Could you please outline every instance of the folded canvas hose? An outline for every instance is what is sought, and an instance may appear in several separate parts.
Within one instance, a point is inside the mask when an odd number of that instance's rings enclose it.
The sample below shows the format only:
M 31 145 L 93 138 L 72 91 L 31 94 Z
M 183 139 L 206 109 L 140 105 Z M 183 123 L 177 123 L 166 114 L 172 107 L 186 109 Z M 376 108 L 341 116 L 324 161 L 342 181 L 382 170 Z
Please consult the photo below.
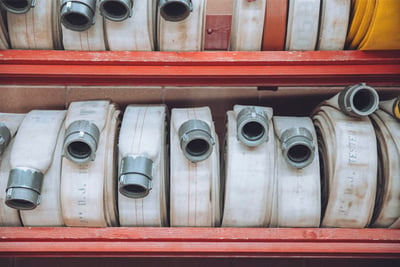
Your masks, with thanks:
M 369 28 L 374 15 L 375 6 L 376 4 L 376 0 L 354 0 L 352 11 L 352 17 L 348 33 L 346 40 L 346 47 L 350 49 L 357 49 L 357 48 L 367 33 L 368 29 Z
M 262 50 L 265 51 L 279 51 L 284 50 L 285 46 L 286 29 L 288 10 L 288 0 L 267 0 L 266 5 L 263 39 Z
M 9 35 L 10 39 L 11 47 L 15 49 L 62 49 L 60 38 L 60 27 L 58 17 L 59 2 L 52 0 L 19 1 L 8 1 L 2 0 L 3 5 L 9 5 L 7 14 Z M 21 3 L 24 7 L 18 8 L 14 7 Z M 31 7 L 30 2 L 35 5 Z
M 364 50 L 391 50 L 400 49 L 400 18 L 399 14 L 400 10 L 400 1 L 396 0 L 376 0 L 376 3 L 374 13 L 367 31 L 363 39 L 357 49 Z
M 7 28 L 4 21 L 4 16 L 0 9 L 0 49 L 8 49 L 9 47 L 9 41 Z
M 319 21 L 320 7 L 320 0 L 289 0 L 289 8 L 287 25 L 286 40 L 286 50 L 297 50 L 304 51 L 315 50 L 318 32 Z
M 168 225 L 167 199 L 168 179 L 167 172 L 168 156 L 167 158 L 168 150 L 166 144 L 166 106 L 141 106 L 131 105 L 126 108 L 121 127 L 119 142 L 119 192 L 118 197 L 119 217 L 121 226 L 147 226 L 160 227 Z
M 103 22 L 103 18 L 100 14 L 99 8 L 99 4 L 97 0 L 77 0 L 73 1 L 67 0 L 60 0 L 61 2 L 60 12 L 62 27 L 63 45 L 65 50 L 97 51 L 101 51 L 106 50 Z
M 24 117 L 24 114 L 12 114 L 0 113 L 0 192 L 2 192 L 0 195 L 0 226 L 20 226 L 21 224 L 20 218 L 17 210 L 9 207 L 5 203 L 5 194 L 7 186 L 8 178 L 11 167 L 10 166 L 10 154 L 12 149 L 13 143 L 13 138 L 15 135 L 20 124 Z
M 378 171 L 378 185 L 376 201 L 371 227 L 382 227 L 386 228 L 392 225 L 400 216 L 400 122 L 397 120 L 390 114 L 382 110 L 378 110 L 369 116 L 374 126 L 378 144 L 378 156 L 379 160 Z
M 351 0 L 322 0 L 321 5 L 321 13 L 319 35 L 317 46 L 317 50 L 343 50 L 345 43 L 349 21 L 350 12 Z
M 273 119 L 274 124 L 276 145 L 275 152 L 275 168 L 274 204 L 271 219 L 270 227 L 319 227 L 320 221 L 321 206 L 320 199 L 320 181 L 319 164 L 316 133 L 311 119 L 307 117 L 283 117 L 275 116 Z
M 62 210 L 64 221 L 67 226 L 95 227 L 118 226 L 116 198 L 116 184 L 115 143 L 119 111 L 117 111 L 115 105 L 107 101 L 84 101 L 70 103 L 65 124 L 66 129 L 66 133 L 64 141 L 64 157 L 62 161 L 61 190 L 61 198 Z
M 60 197 L 61 169 L 62 146 L 65 132 L 63 125 L 59 132 L 55 149 L 51 165 L 44 177 L 41 195 L 41 204 L 33 210 L 21 210 L 20 213 L 21 220 L 24 226 L 40 226 L 45 227 L 64 226 L 62 215 Z
M 229 50 L 236 51 L 260 51 L 261 49 L 263 33 L 266 2 L 266 0 L 256 0 L 252 1 L 244 0 L 234 0 L 234 8 L 232 18 L 232 24 L 231 33 L 230 46 Z
M 207 106 L 201 108 L 173 109 L 171 117 L 170 142 L 171 149 L 170 160 L 170 214 L 171 226 L 202 227 L 211 227 L 220 225 L 220 207 L 221 203 L 220 196 L 220 182 L 219 151 L 218 138 L 215 132 L 211 112 Z
M 99 2 L 102 4 L 102 13 L 105 18 L 104 22 L 105 32 L 105 36 L 108 46 L 111 51 L 150 51 L 154 50 L 155 32 L 155 15 L 157 3 L 156 0 L 134 0 L 136 1 L 128 0 L 119 0 L 122 2 L 133 3 L 129 10 L 130 14 L 129 16 L 123 15 L 125 12 L 118 16 L 118 6 L 112 6 L 114 2 L 118 3 L 119 1 L 111 0 L 103 0 Z M 107 6 L 111 10 L 106 13 Z M 111 17 L 105 15 L 111 12 Z
M 367 226 L 372 216 L 377 184 L 377 167 L 378 163 L 375 132 L 371 122 L 367 116 L 374 112 L 378 106 L 379 99 L 375 90 L 364 84 L 359 84 L 347 88 L 343 91 L 329 100 L 322 103 L 313 113 L 313 118 L 318 138 L 322 184 L 322 210 L 323 218 L 321 223 L 322 227 L 362 228 Z
M 10 170 L 6 192 L 6 204 L 10 207 L 20 210 L 30 210 L 34 209 L 41 203 L 41 199 L 43 179 L 50 170 L 53 160 L 57 140 L 65 115 L 65 111 L 47 111 L 33 110 L 26 115 L 20 126 L 17 134 L 15 138 L 10 157 Z
M 158 19 L 157 36 L 158 44 L 159 51 L 199 51 L 204 49 L 205 20 L 206 6 L 206 0 L 159 0 Z
M 223 227 L 264 227 L 268 226 L 270 220 L 272 199 L 272 190 L 274 182 L 274 136 L 271 118 L 273 114 L 272 108 L 259 107 L 253 106 L 243 106 L 235 105 L 233 111 L 227 111 L 227 133 L 225 153 L 225 193 L 224 210 L 222 224 Z

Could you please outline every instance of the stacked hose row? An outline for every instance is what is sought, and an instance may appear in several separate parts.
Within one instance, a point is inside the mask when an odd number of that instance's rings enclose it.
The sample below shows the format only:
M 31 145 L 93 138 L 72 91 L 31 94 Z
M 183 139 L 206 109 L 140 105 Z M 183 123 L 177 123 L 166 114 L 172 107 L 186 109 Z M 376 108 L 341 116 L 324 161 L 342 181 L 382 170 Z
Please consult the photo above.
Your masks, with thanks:
M 337 95 L 319 105 L 313 112 L 311 117 L 290 117 L 276 116 L 270 107 L 236 105 L 227 115 L 227 131 L 220 163 L 219 143 L 210 109 L 206 107 L 172 109 L 168 131 L 168 111 L 165 105 L 130 105 L 126 109 L 120 126 L 119 112 L 114 104 L 106 100 L 72 102 L 67 111 L 33 110 L 26 115 L 0 113 L 0 226 L 68 226 L 91 227 L 124 226 L 265 227 L 339 227 L 351 228 L 376 227 L 399 227 L 400 209 L 400 98 L 379 102 L 377 91 L 363 83 L 348 87 Z
M 56 49 L 100 51 L 104 50 L 121 51 L 199 51 L 204 49 L 205 33 L 213 29 L 205 29 L 207 0 L 50 0 L 32 0 L 22 1 L 0 0 L 2 11 L 0 15 L 0 49 L 12 48 L 17 49 Z M 400 49 L 400 18 L 397 14 L 400 10 L 400 2 L 396 0 L 249 0 L 231 0 L 233 5 L 229 50 L 256 50 L 337 50 L 350 49 L 373 50 L 389 50 Z M 8 33 L 4 24 L 3 17 L 7 17 Z

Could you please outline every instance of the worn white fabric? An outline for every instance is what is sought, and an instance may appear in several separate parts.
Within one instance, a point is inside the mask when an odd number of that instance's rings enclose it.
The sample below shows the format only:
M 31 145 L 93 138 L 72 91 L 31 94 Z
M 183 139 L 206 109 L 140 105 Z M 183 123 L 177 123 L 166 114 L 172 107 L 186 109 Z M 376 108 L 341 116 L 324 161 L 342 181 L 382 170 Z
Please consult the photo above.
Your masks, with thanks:
M 289 8 L 287 25 L 286 40 L 286 50 L 290 50 L 309 51 L 315 50 L 316 43 L 317 39 L 319 22 L 320 4 L 320 0 L 289 0 Z
M 205 20 L 206 8 L 206 4 L 207 0 L 192 0 L 193 6 L 193 10 L 187 18 L 181 21 L 176 22 L 166 21 L 160 14 L 159 10 L 157 10 L 158 18 L 157 17 L 158 23 L 157 34 L 158 46 L 160 51 L 200 51 L 204 49 Z
M 232 18 L 231 36 L 230 43 L 230 50 L 235 51 L 260 51 L 261 49 L 263 35 L 264 25 L 264 20 L 266 5 L 267 0 L 256 0 L 252 1 L 244 0 L 235 0 Z
M 168 177 L 167 172 L 168 158 L 167 154 L 168 150 L 166 142 L 166 106 L 162 105 L 158 106 L 131 105 L 126 108 L 121 127 L 118 148 L 119 146 L 119 165 L 121 168 L 121 159 L 127 156 L 142 156 L 153 160 L 152 177 L 152 188 L 148 195 L 143 198 L 137 199 L 130 198 L 118 193 L 119 218 L 121 226 L 147 226 L 160 227 L 168 225 L 167 197 L 168 191 Z
M 321 105 L 314 111 L 313 120 L 318 134 L 319 150 L 321 158 L 320 163 L 324 172 L 322 174 L 323 189 L 322 193 L 323 205 L 323 210 L 326 202 L 326 209 L 321 224 L 322 227 L 331 227 L 362 228 L 368 225 L 371 219 L 375 200 L 377 181 L 377 145 L 374 129 L 368 117 L 355 118 L 345 115 L 336 108 L 332 106 Z
M 219 145 L 212 118 L 211 112 L 208 107 L 202 107 L 200 108 L 173 109 L 171 117 L 170 142 L 170 187 L 170 216 L 171 226 L 211 227 L 220 225 L 221 208 L 220 191 Z M 192 119 L 202 120 L 208 124 L 215 142 L 212 153 L 209 158 L 203 161 L 195 163 L 190 162 L 183 154 L 180 145 L 178 130 L 183 123 Z
M 104 19 L 105 35 L 109 49 L 112 51 L 150 51 L 154 50 L 155 32 L 155 17 L 157 5 L 157 0 L 135 0 L 132 10 L 132 17 L 128 17 L 126 20 L 119 22 Z
M 314 127 L 310 118 L 306 117 L 285 117 L 275 116 L 273 119 L 274 124 L 276 145 L 275 154 L 275 175 L 274 206 L 273 213 L 271 217 L 271 227 L 319 227 L 321 214 L 321 202 L 319 161 L 317 147 L 317 139 Z M 283 158 L 281 137 L 284 132 L 291 128 L 302 128 L 306 128 L 312 134 L 315 150 L 314 158 L 311 164 L 303 168 L 299 169 L 292 166 Z
M 379 157 L 378 178 L 378 189 L 373 220 L 371 226 L 374 227 L 390 227 L 400 216 L 400 123 L 393 117 L 389 114 L 381 110 L 377 110 L 370 117 L 374 125 L 378 144 Z
M 37 0 L 34 8 L 31 8 L 26 14 L 14 14 L 10 12 L 7 12 L 8 26 L 11 47 L 15 49 L 60 49 L 59 21 L 58 22 L 59 6 L 60 2 L 52 0 Z
M 239 113 L 245 106 L 236 105 L 233 111 L 227 111 L 227 118 L 228 120 L 225 153 L 225 194 L 224 209 L 222 223 L 222 227 L 263 227 L 268 226 L 270 220 L 272 204 L 272 190 L 275 178 L 274 171 L 274 165 L 275 159 L 274 154 L 275 150 L 274 133 L 272 122 L 273 110 L 270 108 L 258 107 L 267 113 L 269 129 L 267 134 L 269 140 L 256 147 L 249 147 L 245 145 L 238 139 L 237 126 L 237 117 Z

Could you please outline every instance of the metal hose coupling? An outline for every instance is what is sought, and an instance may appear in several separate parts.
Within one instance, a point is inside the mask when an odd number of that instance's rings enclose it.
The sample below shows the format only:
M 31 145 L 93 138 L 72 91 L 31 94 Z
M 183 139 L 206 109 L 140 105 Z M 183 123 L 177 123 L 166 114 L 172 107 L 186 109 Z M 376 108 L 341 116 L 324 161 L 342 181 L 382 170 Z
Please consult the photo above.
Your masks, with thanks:
M 15 209 L 22 210 L 31 210 L 36 208 L 40 203 L 41 197 L 40 197 L 43 180 L 44 176 L 42 172 L 32 168 L 15 168 L 10 171 L 6 192 L 5 204 L 10 207 Z
M 245 145 L 251 147 L 255 147 L 263 143 L 268 141 L 268 133 L 269 129 L 268 120 L 269 119 L 266 113 L 262 110 L 256 107 L 247 107 L 242 109 L 239 113 L 237 117 L 237 135 L 238 139 Z
M 378 94 L 374 88 L 367 86 L 364 82 L 356 85 L 350 86 L 346 88 L 341 92 L 339 93 L 338 102 L 340 110 L 345 114 L 350 116 L 357 117 L 367 116 L 373 113 L 378 108 L 379 102 L 379 98 Z
M 11 139 L 11 133 L 9 129 L 5 124 L 0 122 L 0 156 L 1 156 L 7 147 Z
M 133 0 L 100 0 L 99 5 L 101 15 L 107 19 L 113 21 L 118 21 L 116 22 L 122 21 L 132 16 L 132 10 L 134 2 Z
M 62 0 L 60 9 L 61 23 L 68 29 L 75 31 L 79 31 L 79 32 L 88 30 L 95 22 L 95 16 L 96 4 L 97 0 Z
M 398 121 L 400 121 L 400 96 L 398 97 L 390 100 L 382 101 L 379 104 L 380 109 L 381 109 L 391 115 Z
M 203 161 L 207 159 L 211 154 L 213 150 L 213 146 L 215 142 L 214 138 L 212 137 L 211 130 L 207 123 L 201 120 L 189 120 L 183 123 L 179 129 L 179 135 L 180 145 L 183 152 L 186 158 L 190 161 L 195 163 Z
M 64 152 L 64 156 L 68 159 L 78 164 L 84 164 L 94 160 L 100 136 L 100 132 L 97 126 L 93 123 L 89 121 L 85 120 L 78 120 L 70 124 L 66 131 L 63 148 Z
M 168 21 L 172 21 L 174 22 L 181 21 L 187 18 L 193 10 L 193 5 L 191 0 L 160 0 L 159 3 L 160 13 L 163 18 Z
M 37 0 L 0 0 L 0 6 L 6 10 L 8 12 L 16 14 L 24 14 L 28 12 L 31 8 L 35 7 L 36 1 Z
M 304 168 L 311 164 L 313 162 L 315 153 L 315 147 L 312 136 L 311 132 L 307 129 L 303 127 L 298 127 L 294 128 L 290 128 L 284 131 L 281 136 L 281 148 L 283 152 L 283 156 L 289 165 L 299 169 Z
M 152 173 L 153 161 L 148 158 L 140 156 L 134 156 L 130 155 L 122 159 L 119 177 L 119 192 L 125 196 L 131 198 L 137 199 L 146 197 L 149 193 L 152 188 Z

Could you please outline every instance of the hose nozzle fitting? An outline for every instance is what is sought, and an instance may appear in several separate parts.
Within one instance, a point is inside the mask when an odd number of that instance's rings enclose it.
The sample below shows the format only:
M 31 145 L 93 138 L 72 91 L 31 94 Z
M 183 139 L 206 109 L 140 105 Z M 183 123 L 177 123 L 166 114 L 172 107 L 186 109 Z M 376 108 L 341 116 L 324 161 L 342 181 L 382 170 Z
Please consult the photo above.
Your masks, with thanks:
M 160 13 L 163 18 L 168 21 L 172 21 L 174 22 L 181 21 L 187 18 L 193 10 L 193 5 L 191 0 L 160 0 L 159 3 Z
M 269 132 L 268 118 L 267 114 L 262 110 L 255 107 L 247 107 L 242 109 L 239 113 L 237 117 L 237 136 L 240 141 L 245 145 L 251 147 L 255 147 L 263 143 L 268 141 L 268 130 Z
M 0 6 L 2 7 L 8 12 L 16 14 L 23 14 L 27 13 L 30 9 L 35 7 L 36 1 L 37 0 L 0 0 Z
M 379 98 L 378 94 L 374 88 L 367 86 L 364 82 L 356 85 L 350 86 L 345 89 L 339 93 L 338 103 L 340 109 L 344 114 L 355 117 L 360 117 L 367 116 L 373 113 L 378 108 L 379 102 Z
M 1 156 L 7 147 L 11 139 L 11 133 L 7 126 L 3 123 L 0 122 L 0 156 Z
M 125 196 L 131 198 L 137 199 L 146 197 L 149 193 L 152 188 L 152 173 L 153 161 L 148 158 L 140 156 L 136 157 L 132 156 L 127 156 L 122 159 L 119 177 L 119 192 Z
M 29 168 L 15 168 L 10 171 L 6 193 L 5 204 L 10 207 L 15 209 L 22 210 L 31 210 L 36 208 L 40 203 L 41 197 L 40 199 L 41 189 L 42 185 L 44 176 L 41 172 L 35 169 Z
M 189 120 L 183 123 L 179 129 L 179 135 L 180 145 L 183 152 L 185 156 L 189 161 L 194 162 L 200 162 L 206 160 L 211 154 L 213 150 L 213 146 L 215 143 L 213 136 L 212 138 L 211 130 L 207 123 L 201 120 Z
M 396 120 L 400 121 L 400 96 L 398 97 L 390 100 L 382 101 L 379 104 L 380 109 L 384 111 L 393 116 Z
M 60 9 L 61 23 L 68 29 L 74 31 L 79 31 L 79 32 L 88 30 L 95 22 L 95 18 L 96 2 L 98 0 L 62 0 Z
M 78 120 L 70 124 L 66 131 L 63 148 L 64 150 L 64 156 L 70 160 L 78 164 L 84 164 L 94 160 L 100 136 L 100 132 L 97 126 L 93 123 L 89 121 L 83 120 Z
M 315 147 L 312 135 L 309 130 L 303 127 L 299 127 L 297 128 L 292 128 L 288 129 L 282 133 L 281 137 L 281 141 L 283 156 L 289 165 L 299 169 L 304 168 L 311 164 L 313 162 L 315 153 Z
M 127 19 L 127 18 L 132 16 L 133 0 L 100 0 L 100 12 L 102 16 L 109 20 L 119 22 Z

